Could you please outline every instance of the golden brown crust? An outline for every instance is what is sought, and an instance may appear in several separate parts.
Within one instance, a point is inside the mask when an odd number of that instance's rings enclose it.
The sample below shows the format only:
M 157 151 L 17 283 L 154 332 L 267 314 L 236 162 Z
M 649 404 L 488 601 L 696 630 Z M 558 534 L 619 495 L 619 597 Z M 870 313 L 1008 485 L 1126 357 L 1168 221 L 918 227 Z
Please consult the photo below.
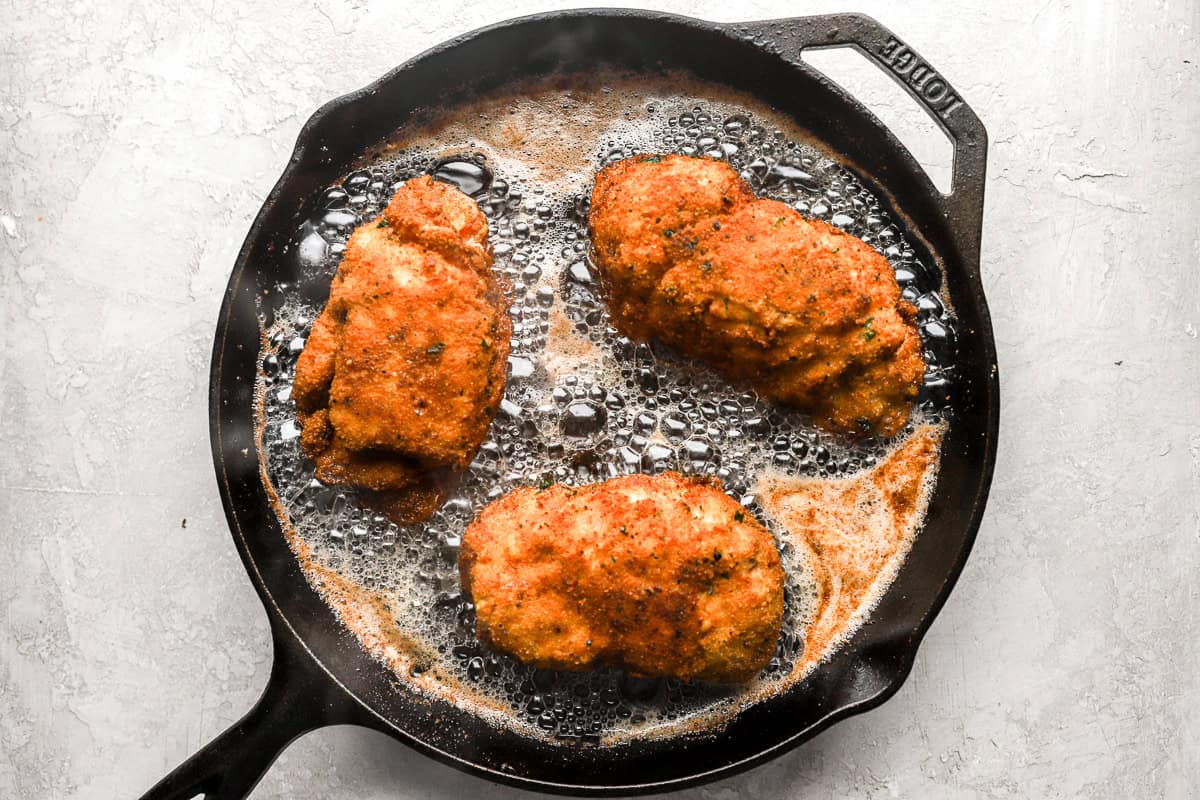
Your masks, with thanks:
M 595 258 L 607 277 L 613 318 L 622 323 L 627 334 L 640 339 L 649 338 L 658 327 L 647 318 L 653 293 L 664 273 L 687 254 L 681 233 L 754 199 L 748 185 L 724 163 L 710 160 L 652 156 L 637 156 L 610 164 L 597 175 L 591 200 L 590 223 Z
M 685 354 L 706 361 L 732 379 L 750 382 L 768 398 L 809 411 L 820 425 L 839 431 L 893 435 L 907 422 L 925 368 L 912 305 L 902 298 L 893 270 L 884 257 L 862 241 L 822 221 L 807 219 L 782 202 L 755 199 L 745 181 L 725 162 L 673 155 L 636 157 L 607 166 L 596 177 L 590 219 L 595 259 L 608 284 L 615 325 L 634 339 L 658 338 Z
M 302 427 L 302 447 L 317 466 L 317 477 L 325 483 L 346 484 L 378 492 L 399 492 L 412 496 L 376 498 L 406 523 L 429 516 L 452 471 L 464 469 L 482 442 L 501 399 L 511 329 L 503 300 L 492 274 L 486 220 L 470 198 L 425 176 L 404 184 L 378 219 L 356 228 L 332 283 L 329 301 L 317 320 L 298 361 L 293 390 Z
M 315 320 L 303 350 L 299 356 L 292 388 L 292 395 L 301 413 L 310 413 L 328 406 L 328 389 L 333 377 L 335 357 L 338 349 L 337 328 L 330 314 L 322 313 Z
M 427 177 L 421 177 L 405 185 L 412 186 L 412 191 L 399 190 L 393 197 L 383 214 L 394 236 L 401 240 L 417 242 L 423 247 L 436 252 L 457 265 L 468 267 L 486 279 L 491 279 L 492 256 L 488 240 L 488 227 L 486 219 L 474 203 L 467 201 L 466 196 L 456 189 Z
M 784 572 L 772 536 L 756 519 L 711 482 L 669 473 L 657 476 L 634 475 L 580 487 L 557 484 L 545 489 L 521 488 L 488 505 L 464 533 L 459 564 L 464 587 L 476 604 L 478 636 L 529 664 L 545 668 L 583 670 L 619 664 L 636 674 L 735 683 L 753 678 L 774 654 L 782 620 Z

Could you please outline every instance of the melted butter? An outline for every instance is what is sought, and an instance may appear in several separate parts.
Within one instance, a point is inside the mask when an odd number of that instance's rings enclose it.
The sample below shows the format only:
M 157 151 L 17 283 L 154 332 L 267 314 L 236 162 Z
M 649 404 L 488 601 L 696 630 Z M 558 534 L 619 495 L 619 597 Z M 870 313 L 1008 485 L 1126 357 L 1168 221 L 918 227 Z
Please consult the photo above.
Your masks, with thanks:
M 804 654 L 795 667 L 800 674 L 808 672 L 860 626 L 896 574 L 924 518 L 937 469 L 939 451 L 945 425 L 922 425 L 872 470 L 842 478 L 828 479 L 795 478 L 775 473 L 763 474 L 758 489 L 765 510 L 784 527 L 793 544 L 802 552 L 813 573 L 818 592 L 817 613 L 808 628 Z

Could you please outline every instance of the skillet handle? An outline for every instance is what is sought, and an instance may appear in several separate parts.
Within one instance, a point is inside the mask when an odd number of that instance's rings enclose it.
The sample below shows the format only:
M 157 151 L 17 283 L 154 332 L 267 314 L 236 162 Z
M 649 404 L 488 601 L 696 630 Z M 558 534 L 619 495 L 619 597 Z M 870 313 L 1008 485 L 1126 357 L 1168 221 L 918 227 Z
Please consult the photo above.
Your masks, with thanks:
M 978 258 L 983 213 L 984 181 L 986 170 L 987 136 L 982 122 L 948 81 L 914 50 L 888 29 L 872 18 L 861 14 L 847 13 L 738 24 L 733 29 L 758 41 L 764 40 L 779 46 L 785 56 L 806 70 L 817 71 L 799 58 L 803 50 L 852 46 L 872 61 L 912 96 L 949 137 L 953 145 L 953 162 L 950 194 L 942 193 L 942 206 L 948 221 L 972 257 Z
M 203 796 L 204 800 L 244 800 L 285 747 L 302 734 L 323 726 L 347 721 L 340 702 L 344 695 L 324 678 L 304 655 L 298 654 L 277 635 L 274 639 L 275 655 L 269 680 L 263 694 L 248 713 L 169 774 L 142 796 L 141 800 L 191 800 Z

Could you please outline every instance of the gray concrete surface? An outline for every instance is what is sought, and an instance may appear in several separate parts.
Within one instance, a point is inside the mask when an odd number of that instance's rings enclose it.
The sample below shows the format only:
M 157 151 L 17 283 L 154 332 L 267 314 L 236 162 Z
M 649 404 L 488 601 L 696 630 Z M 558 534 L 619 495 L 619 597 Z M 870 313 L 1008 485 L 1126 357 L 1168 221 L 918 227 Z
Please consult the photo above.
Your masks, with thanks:
M 222 289 L 249 222 L 286 161 L 299 127 L 314 108 L 454 33 L 551 4 L 521 0 L 422 4 L 416 17 L 392 3 L 331 0 L 221 4 L 0 0 L 0 624 L 0 798 L 114 798 L 136 796 L 248 708 L 266 681 L 270 650 L 265 620 L 227 534 L 209 461 L 206 404 L 209 347 Z M 893 700 L 758 770 L 680 795 L 687 798 L 1200 797 L 1200 227 L 1200 5 L 1187 2 L 925 2 L 726 3 L 673 0 L 659 7 L 723 21 L 807 12 L 863 9 L 890 25 L 941 68 L 985 120 L 992 139 L 983 265 L 1001 359 L 1004 407 L 997 479 L 978 545 L 956 591 L 927 638 L 910 681 Z M 433 763 L 376 733 L 328 728 L 295 742 L 255 791 L 254 798 L 511 798 L 519 795 Z M 876 102 L 903 122 L 920 116 L 880 94 Z

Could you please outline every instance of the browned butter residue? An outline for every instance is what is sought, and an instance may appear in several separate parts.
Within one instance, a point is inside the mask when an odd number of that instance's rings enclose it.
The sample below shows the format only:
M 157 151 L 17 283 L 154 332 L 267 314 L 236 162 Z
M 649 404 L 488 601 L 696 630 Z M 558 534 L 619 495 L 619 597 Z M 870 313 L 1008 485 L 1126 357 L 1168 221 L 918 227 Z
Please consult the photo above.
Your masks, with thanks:
M 595 377 L 602 377 L 615 370 L 605 364 L 601 351 L 587 336 L 578 332 L 564 311 L 560 301 L 550 309 L 550 323 L 543 360 L 549 375 L 556 381 L 562 376 L 591 374 Z
M 763 476 L 758 487 L 763 508 L 787 530 L 795 546 L 809 557 L 818 594 L 814 619 L 808 629 L 804 655 L 794 674 L 802 675 L 829 654 L 859 626 L 891 581 L 911 545 L 927 508 L 929 491 L 935 479 L 940 444 L 944 434 L 944 425 L 924 424 L 875 468 L 844 478 L 791 478 L 774 473 Z
M 402 674 L 417 671 L 432 659 L 432 655 L 425 655 L 421 643 L 404 634 L 395 622 L 396 612 L 387 598 L 371 591 L 344 577 L 335 571 L 313 561 L 308 561 L 303 566 L 309 581 L 341 619 L 344 625 L 358 637 L 370 652 L 377 654 L 392 669 Z

